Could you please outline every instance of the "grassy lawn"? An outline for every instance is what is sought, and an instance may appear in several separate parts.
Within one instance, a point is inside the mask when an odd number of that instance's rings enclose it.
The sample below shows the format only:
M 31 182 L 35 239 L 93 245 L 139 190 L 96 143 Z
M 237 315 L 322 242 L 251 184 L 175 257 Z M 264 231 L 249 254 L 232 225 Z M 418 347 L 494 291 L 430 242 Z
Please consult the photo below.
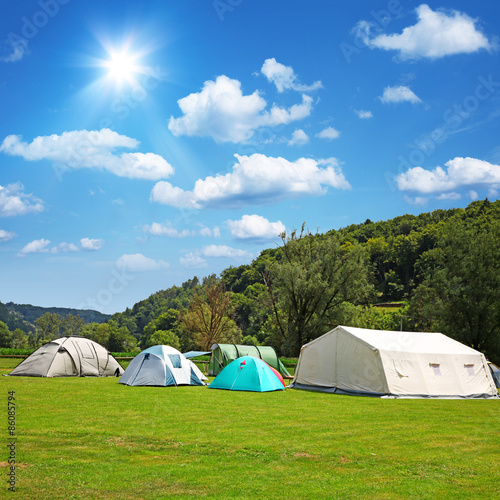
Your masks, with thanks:
M 384 499 L 407 498 L 495 498 L 500 488 L 500 400 L 389 400 L 331 395 L 293 390 L 265 394 L 221 391 L 199 387 L 159 388 L 122 386 L 116 378 L 40 378 L 0 377 L 4 426 L 1 464 L 0 498 L 10 498 L 6 482 L 8 452 L 7 417 L 7 393 L 14 389 L 16 400 L 16 458 L 18 462 L 16 493 L 9 493 L 15 499 L 77 499 L 246 498 L 295 499 L 318 498 L 371 498 Z M 0 373 L 8 373 L 20 360 L 0 359 Z

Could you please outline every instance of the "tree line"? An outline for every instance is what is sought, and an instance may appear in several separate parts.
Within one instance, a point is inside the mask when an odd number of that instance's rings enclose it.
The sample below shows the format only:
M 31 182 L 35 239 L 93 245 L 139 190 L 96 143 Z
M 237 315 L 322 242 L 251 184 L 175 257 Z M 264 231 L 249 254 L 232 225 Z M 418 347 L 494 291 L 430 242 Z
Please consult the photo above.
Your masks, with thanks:
M 492 360 L 500 361 L 500 201 L 481 200 L 472 203 L 465 209 L 439 210 L 414 216 L 405 215 L 383 222 L 370 221 L 321 234 L 311 232 L 305 227 L 280 236 L 280 244 L 275 248 L 264 250 L 251 264 L 227 268 L 218 276 L 195 277 L 179 286 L 160 291 L 120 313 L 115 314 L 105 323 L 87 323 L 70 315 L 65 318 L 49 313 L 37 319 L 36 333 L 26 334 L 30 346 L 65 332 L 74 332 L 100 342 L 114 352 L 137 350 L 156 344 L 168 344 L 185 351 L 194 349 L 209 350 L 213 343 L 234 342 L 259 345 L 273 345 L 280 355 L 297 356 L 301 346 L 340 324 L 377 329 L 416 331 L 439 331 L 485 353 Z M 20 333 L 13 330 L 11 344 L 19 343 Z M 380 306 L 388 302 L 401 304 L 396 308 L 388 309 Z M 0 342 L 5 343 L 9 338 L 0 333 Z

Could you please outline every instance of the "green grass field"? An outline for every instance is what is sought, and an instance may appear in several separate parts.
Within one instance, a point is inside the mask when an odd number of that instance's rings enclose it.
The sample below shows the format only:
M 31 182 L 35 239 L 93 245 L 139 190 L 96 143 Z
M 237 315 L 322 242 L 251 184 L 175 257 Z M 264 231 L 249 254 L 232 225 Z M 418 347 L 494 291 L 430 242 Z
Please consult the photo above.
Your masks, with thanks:
M 213 390 L 202 387 L 129 387 L 119 384 L 117 378 L 40 378 L 0 377 L 3 414 L 2 477 L 0 498 L 33 499 L 91 499 L 234 498 L 249 499 L 370 498 L 385 499 L 408 498 L 496 498 L 500 489 L 500 400 L 395 400 L 331 395 L 293 390 L 271 393 L 243 393 Z M 16 391 L 16 493 L 8 492 L 8 462 L 7 403 L 8 391 Z M 20 360 L 0 359 L 0 373 L 8 373 Z

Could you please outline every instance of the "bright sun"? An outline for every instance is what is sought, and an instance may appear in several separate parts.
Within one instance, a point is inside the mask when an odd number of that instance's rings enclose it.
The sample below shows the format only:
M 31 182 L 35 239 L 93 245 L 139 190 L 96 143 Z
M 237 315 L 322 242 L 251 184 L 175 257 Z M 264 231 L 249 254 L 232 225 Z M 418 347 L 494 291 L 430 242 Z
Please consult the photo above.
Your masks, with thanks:
M 119 84 L 126 82 L 132 82 L 135 74 L 139 72 L 140 68 L 136 65 L 135 60 L 136 58 L 125 51 L 118 53 L 110 53 L 110 59 L 104 64 L 108 69 L 108 77 L 112 79 Z

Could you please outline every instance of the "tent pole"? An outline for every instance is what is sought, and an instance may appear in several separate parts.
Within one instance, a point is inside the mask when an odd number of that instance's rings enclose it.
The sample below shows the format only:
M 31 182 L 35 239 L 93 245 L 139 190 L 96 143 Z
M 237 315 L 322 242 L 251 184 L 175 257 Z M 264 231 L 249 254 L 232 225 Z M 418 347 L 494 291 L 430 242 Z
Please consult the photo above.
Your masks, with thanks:
M 232 385 L 231 386 L 230 390 L 233 390 L 233 387 L 237 380 L 242 369 L 242 365 L 240 363 L 240 367 L 238 371 L 238 375 L 235 378 Z
M 258 347 L 259 346 L 253 346 L 256 348 L 259 355 L 260 359 L 264 359 L 262 357 L 262 355 Z

